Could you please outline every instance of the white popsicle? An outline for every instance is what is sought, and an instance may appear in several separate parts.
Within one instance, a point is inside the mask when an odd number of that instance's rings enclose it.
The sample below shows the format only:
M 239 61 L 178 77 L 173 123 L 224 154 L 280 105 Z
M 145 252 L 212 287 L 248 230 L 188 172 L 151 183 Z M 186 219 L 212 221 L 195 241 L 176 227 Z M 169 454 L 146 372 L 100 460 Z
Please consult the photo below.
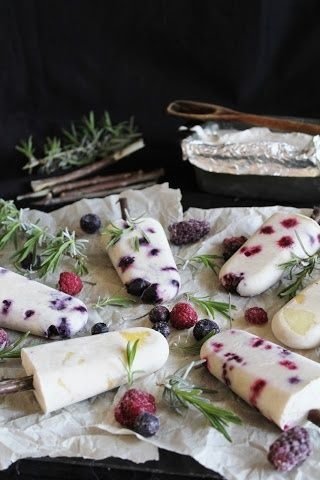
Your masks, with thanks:
M 278 340 L 288 347 L 302 349 L 309 349 L 320 345 L 320 279 L 307 287 L 294 297 L 275 314 L 272 320 L 271 326 L 273 333 Z
M 283 270 L 279 265 L 290 260 L 293 254 L 306 259 L 306 253 L 313 254 L 320 248 L 320 226 L 312 219 L 303 215 L 292 213 L 274 213 L 255 233 L 222 267 L 219 273 L 219 280 L 228 291 L 237 293 L 242 296 L 249 297 L 260 294 L 275 284 L 283 274 Z
M 160 223 L 154 219 L 150 218 L 141 218 L 133 229 L 128 228 L 127 222 L 123 220 L 116 221 L 107 228 L 115 227 L 124 230 L 118 241 L 113 245 L 107 248 L 108 255 L 122 282 L 126 286 L 128 293 L 141 297 L 142 301 L 146 303 L 157 303 L 169 301 L 177 295 L 180 287 L 180 277 L 165 233 Z M 110 242 L 111 236 L 107 234 L 102 237 L 105 246 Z
M 87 309 L 83 302 L 76 298 L 54 289 L 36 281 L 31 280 L 23 276 L 10 271 L 10 270 L 0 267 L 0 326 L 6 328 L 23 332 L 29 331 L 34 335 L 48 337 L 54 337 L 59 336 L 63 338 L 71 337 L 83 328 L 87 321 L 88 316 Z
M 210 373 L 222 382 L 249 404 L 256 408 L 266 417 L 271 420 L 282 429 L 286 430 L 305 421 L 310 411 L 320 407 L 320 364 L 300 355 L 289 351 L 278 345 L 241 330 L 233 329 L 219 333 L 207 340 L 201 348 L 200 357 L 207 360 L 207 367 Z
M 42 409 L 45 413 L 53 411 L 83 400 L 119 386 L 127 382 L 126 359 L 126 349 L 128 341 L 139 340 L 138 346 L 132 369 L 137 372 L 133 378 L 136 378 L 150 374 L 162 367 L 168 358 L 169 350 L 167 341 L 160 333 L 148 328 L 139 327 L 129 329 L 50 343 L 22 349 L 21 356 L 23 366 L 27 374 L 33 376 L 33 386 L 35 395 Z

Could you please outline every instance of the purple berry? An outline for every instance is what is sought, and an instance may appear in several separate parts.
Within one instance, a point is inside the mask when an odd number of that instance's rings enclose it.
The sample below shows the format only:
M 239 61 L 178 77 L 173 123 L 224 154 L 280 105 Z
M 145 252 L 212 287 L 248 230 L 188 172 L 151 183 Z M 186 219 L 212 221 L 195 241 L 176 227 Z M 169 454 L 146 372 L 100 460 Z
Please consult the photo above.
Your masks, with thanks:
M 144 290 L 151 285 L 150 282 L 147 281 L 141 278 L 136 278 L 126 285 L 127 292 L 132 295 L 140 297 L 143 293 Z
M 268 459 L 278 471 L 288 472 L 297 465 L 301 464 L 310 455 L 311 451 L 309 435 L 305 428 L 297 426 L 290 429 L 282 434 L 269 448 Z
M 170 332 L 170 328 L 168 323 L 164 321 L 162 322 L 158 322 L 153 325 L 152 329 L 160 333 L 166 338 L 169 336 Z
M 62 338 L 67 338 L 71 337 L 71 333 L 69 324 L 67 320 L 67 318 L 63 317 L 60 320 L 60 324 L 57 328 L 59 336 Z
M 169 322 L 170 312 L 166 307 L 162 305 L 158 305 L 153 308 L 152 309 L 149 313 L 149 318 L 150 322 L 155 323 L 153 324 L 160 322 Z
M 20 266 L 25 270 L 37 270 L 40 268 L 41 264 L 41 257 L 38 255 L 35 256 L 31 253 L 29 253 L 25 259 L 20 262 Z
M 148 412 L 143 412 L 137 416 L 134 422 L 133 429 L 135 432 L 145 437 L 150 437 L 154 435 L 158 432 L 160 425 L 159 418 L 155 415 Z
M 101 221 L 98 215 L 90 213 L 83 215 L 80 220 L 80 226 L 83 231 L 89 234 L 91 234 L 95 233 L 100 229 L 101 225 Z
M 94 324 L 91 329 L 91 333 L 92 335 L 104 333 L 107 333 L 109 330 L 108 326 L 104 323 L 103 322 L 99 322 L 95 324 Z
M 121 269 L 122 273 L 126 271 L 134 262 L 135 261 L 135 257 L 127 256 L 122 256 L 118 264 L 118 267 Z
M 214 335 L 220 332 L 220 329 L 217 323 L 209 319 L 203 319 L 198 321 L 195 325 L 193 329 L 193 335 L 195 339 L 199 341 L 201 340 L 210 333 L 213 332 Z
M 178 245 L 188 244 L 195 243 L 207 234 L 210 230 L 210 226 L 208 222 L 194 219 L 190 219 L 190 220 L 174 223 L 168 227 L 170 235 L 170 240 L 173 244 Z
M 0 350 L 4 348 L 8 343 L 8 337 L 7 333 L 4 329 L 0 328 Z
M 158 292 L 158 284 L 156 283 L 152 284 L 143 291 L 141 298 L 142 302 L 147 303 L 161 303 L 163 299 L 159 297 Z

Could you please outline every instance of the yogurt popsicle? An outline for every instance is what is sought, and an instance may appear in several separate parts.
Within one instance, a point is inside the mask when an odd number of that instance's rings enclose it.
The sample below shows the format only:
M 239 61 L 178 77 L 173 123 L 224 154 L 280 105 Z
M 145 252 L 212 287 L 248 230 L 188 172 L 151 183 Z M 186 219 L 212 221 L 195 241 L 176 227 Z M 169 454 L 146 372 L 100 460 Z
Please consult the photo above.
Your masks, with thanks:
M 141 300 L 146 303 L 157 303 L 169 301 L 177 295 L 180 287 L 180 277 L 165 233 L 160 223 L 154 219 L 150 218 L 140 218 L 132 228 L 125 220 L 119 220 L 108 226 L 106 230 L 107 233 L 103 237 L 104 244 L 107 248 L 108 255 L 121 280 L 130 294 L 141 297 Z M 122 232 L 118 239 L 109 233 L 118 229 Z M 110 240 L 113 244 L 110 247 Z
M 273 333 L 277 339 L 285 345 L 292 348 L 305 349 L 314 348 L 320 344 L 320 279 L 304 289 L 279 310 L 274 316 L 272 320 L 271 326 Z
M 33 376 L 33 385 L 34 393 L 42 409 L 45 413 L 53 411 L 88 398 L 119 386 L 127 381 L 125 354 L 128 341 L 139 341 L 132 369 L 137 372 L 134 379 L 154 372 L 163 366 L 168 357 L 169 349 L 167 341 L 160 333 L 148 328 L 138 327 L 125 330 L 55 342 L 24 348 L 21 353 L 22 364 L 27 374 Z
M 265 291 L 277 282 L 283 274 L 283 270 L 279 265 L 290 260 L 293 254 L 305 259 L 307 254 L 313 254 L 320 248 L 320 226 L 312 219 L 303 215 L 291 213 L 274 213 L 255 233 L 222 267 L 219 273 L 219 280 L 228 291 L 237 293 L 242 296 L 249 297 L 257 295 Z
M 320 407 L 320 364 L 302 356 L 287 350 L 280 346 L 242 330 L 231 329 L 213 336 L 205 342 L 200 351 L 200 357 L 207 360 L 207 367 L 210 373 L 222 382 L 249 404 L 256 408 L 266 417 L 279 426 L 282 430 L 286 430 L 301 423 L 306 420 L 310 411 Z
M 6 328 L 23 332 L 29 331 L 34 335 L 48 337 L 59 336 L 63 338 L 68 338 L 75 334 L 85 326 L 88 316 L 87 309 L 83 302 L 76 298 L 66 294 L 40 283 L 29 279 L 4 268 L 0 267 L 0 326 Z

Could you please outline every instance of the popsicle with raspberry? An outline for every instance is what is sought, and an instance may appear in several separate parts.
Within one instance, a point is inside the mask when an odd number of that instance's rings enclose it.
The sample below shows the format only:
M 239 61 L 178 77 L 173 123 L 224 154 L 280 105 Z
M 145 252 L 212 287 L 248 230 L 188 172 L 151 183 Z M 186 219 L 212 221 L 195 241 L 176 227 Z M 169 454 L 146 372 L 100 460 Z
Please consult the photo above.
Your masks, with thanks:
M 31 280 L 23 276 L 13 272 L 5 268 L 0 267 L 0 326 L 6 328 L 23 332 L 29 331 L 34 335 L 48 337 L 58 337 L 67 338 L 72 336 L 81 330 L 87 322 L 88 315 L 87 308 L 81 300 L 36 281 Z
M 260 294 L 275 284 L 282 277 L 284 270 L 281 265 L 291 259 L 293 254 L 305 259 L 308 254 L 313 255 L 320 247 L 320 226 L 312 219 L 301 214 L 280 212 L 274 214 L 265 222 L 261 226 L 222 267 L 219 273 L 219 279 L 221 283 L 228 291 L 236 293 L 242 296 L 249 297 Z
M 209 372 L 222 382 L 249 404 L 257 409 L 266 417 L 271 420 L 283 430 L 287 430 L 303 422 L 308 419 L 318 424 L 318 409 L 320 405 L 320 364 L 298 354 L 291 352 L 276 344 L 263 339 L 243 330 L 231 329 L 217 334 L 206 341 L 201 348 L 200 357 L 205 360 Z
M 162 226 L 158 221 L 152 218 L 141 218 L 133 220 L 128 217 L 127 209 L 123 206 L 123 218 L 115 221 L 107 227 L 103 236 L 103 242 L 111 261 L 121 280 L 130 294 L 140 297 L 144 303 L 157 303 L 169 301 L 177 295 L 180 287 L 180 277 L 166 235 Z
M 123 330 L 53 342 L 40 345 L 23 348 L 21 352 L 22 365 L 28 376 L 20 379 L 12 379 L 0 382 L 0 394 L 14 393 L 23 390 L 33 389 L 36 398 L 41 408 L 45 413 L 54 411 L 112 389 L 128 382 L 128 375 L 125 360 L 126 349 L 129 341 L 133 342 L 139 340 L 134 360 L 135 379 L 152 373 L 161 368 L 168 358 L 169 348 L 166 339 L 159 333 L 151 329 L 142 327 L 136 327 Z

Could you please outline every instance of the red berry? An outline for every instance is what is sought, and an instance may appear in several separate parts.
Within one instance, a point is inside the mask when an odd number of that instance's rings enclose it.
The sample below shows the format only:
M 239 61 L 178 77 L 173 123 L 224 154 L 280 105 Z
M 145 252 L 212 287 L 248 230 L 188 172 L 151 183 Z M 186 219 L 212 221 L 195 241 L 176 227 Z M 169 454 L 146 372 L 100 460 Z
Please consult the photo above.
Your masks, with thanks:
M 247 240 L 247 237 L 243 236 L 238 236 L 240 237 L 229 237 L 224 239 L 223 242 L 223 256 L 225 261 L 229 259 Z
M 136 389 L 132 388 L 127 391 L 123 396 L 118 404 L 115 409 L 115 417 L 118 422 L 123 426 L 132 429 L 134 425 L 136 417 L 142 413 L 147 412 L 153 414 L 156 412 L 156 408 L 155 399 L 152 395 L 146 392 Z
M 170 321 L 173 327 L 180 330 L 189 328 L 194 326 L 198 320 L 198 316 L 196 312 L 192 306 L 188 303 L 181 303 L 176 304 L 173 308 L 170 314 Z
M 72 272 L 62 272 L 60 275 L 59 280 L 58 287 L 59 285 L 59 290 L 69 295 L 75 295 L 79 293 L 82 289 L 83 288 L 83 284 L 81 279 L 79 276 Z
M 257 307 L 251 307 L 245 311 L 245 319 L 246 319 L 248 323 L 255 325 L 260 325 L 264 324 L 268 322 L 268 318 L 267 313 L 263 308 Z

